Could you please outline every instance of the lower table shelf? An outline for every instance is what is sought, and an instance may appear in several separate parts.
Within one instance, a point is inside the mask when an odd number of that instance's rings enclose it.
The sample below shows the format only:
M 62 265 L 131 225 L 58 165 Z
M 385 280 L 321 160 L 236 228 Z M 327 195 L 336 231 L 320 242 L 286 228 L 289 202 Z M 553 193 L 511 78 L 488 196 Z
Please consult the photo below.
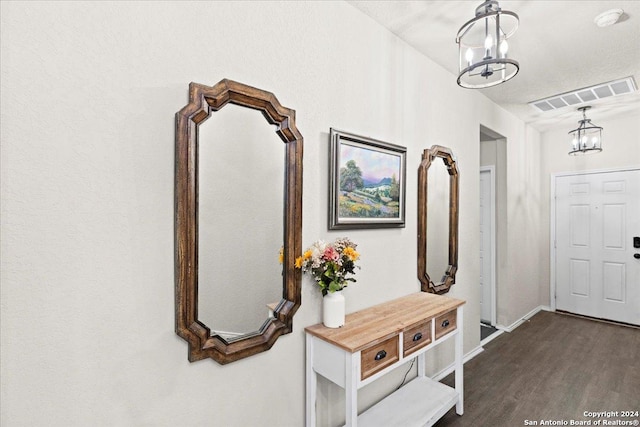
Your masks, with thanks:
M 410 427 L 424 427 L 431 426 L 458 402 L 458 394 L 455 389 L 426 377 L 418 377 L 407 384 L 358 416 L 358 426 L 372 427 L 376 426 L 385 427 L 395 426 Z

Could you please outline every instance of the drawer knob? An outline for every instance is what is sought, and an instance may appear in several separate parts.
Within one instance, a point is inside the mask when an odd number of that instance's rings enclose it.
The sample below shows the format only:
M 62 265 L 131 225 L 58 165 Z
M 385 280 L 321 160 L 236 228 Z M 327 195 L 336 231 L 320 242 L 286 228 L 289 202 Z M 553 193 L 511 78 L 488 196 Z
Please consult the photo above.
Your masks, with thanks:
M 414 341 L 419 341 L 423 337 L 422 333 L 419 332 L 417 333 L 413 336 L 413 341 L 416 342 Z
M 448 319 L 446 319 L 442 322 L 441 326 L 444 328 L 448 326 L 449 326 L 450 323 Z
M 377 360 L 381 360 L 387 356 L 387 354 L 385 350 L 380 350 L 375 356 L 374 360 L 379 361 Z

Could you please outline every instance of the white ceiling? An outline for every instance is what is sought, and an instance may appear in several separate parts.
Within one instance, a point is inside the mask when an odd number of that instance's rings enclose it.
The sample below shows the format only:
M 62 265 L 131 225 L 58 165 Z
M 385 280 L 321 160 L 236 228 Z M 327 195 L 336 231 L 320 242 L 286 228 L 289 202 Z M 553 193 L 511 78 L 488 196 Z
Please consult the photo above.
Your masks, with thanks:
M 630 76 L 640 85 L 640 0 L 624 1 L 505 0 L 499 2 L 502 9 L 514 12 L 520 17 L 520 27 L 509 41 L 509 55 L 520 63 L 520 71 L 513 79 L 497 86 L 480 90 L 486 96 L 538 130 L 543 131 L 562 126 L 570 128 L 576 126 L 581 114 L 576 111 L 577 105 L 542 113 L 527 103 L 554 95 Z M 451 73 L 455 81 L 458 73 L 458 50 L 455 41 L 456 34 L 463 24 L 474 17 L 475 9 L 483 1 L 376 1 L 346 0 L 352 5 L 366 14 Z M 598 118 L 610 117 L 640 108 L 640 91 L 635 93 L 601 99 L 588 104 L 593 107 L 587 116 L 597 123 Z M 614 8 L 624 9 L 624 13 L 616 25 L 601 28 L 594 24 L 594 18 L 601 13 Z

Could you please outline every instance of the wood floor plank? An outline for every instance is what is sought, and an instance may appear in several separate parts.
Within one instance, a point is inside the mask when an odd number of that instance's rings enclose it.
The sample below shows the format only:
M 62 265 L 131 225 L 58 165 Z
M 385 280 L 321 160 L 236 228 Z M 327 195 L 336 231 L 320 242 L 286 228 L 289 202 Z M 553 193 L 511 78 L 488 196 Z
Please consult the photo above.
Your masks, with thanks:
M 487 344 L 484 352 L 465 364 L 465 413 L 460 418 L 452 409 L 437 423 L 437 427 L 459 426 L 488 427 L 525 426 L 525 420 L 538 422 L 545 420 L 589 420 L 584 415 L 584 411 L 640 411 L 640 329 L 595 321 L 578 317 L 548 312 L 540 312 L 511 333 L 506 333 Z M 455 378 L 451 374 L 441 382 L 452 386 Z

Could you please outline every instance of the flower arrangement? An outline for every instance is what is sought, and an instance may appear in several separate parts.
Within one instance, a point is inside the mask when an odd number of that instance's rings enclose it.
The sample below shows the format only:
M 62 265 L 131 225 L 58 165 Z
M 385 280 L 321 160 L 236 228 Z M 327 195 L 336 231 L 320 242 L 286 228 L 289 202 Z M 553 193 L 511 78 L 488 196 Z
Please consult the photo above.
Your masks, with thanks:
M 338 238 L 333 243 L 328 244 L 321 240 L 314 242 L 301 256 L 296 259 L 295 267 L 301 269 L 305 273 L 311 273 L 324 296 L 328 293 L 333 293 L 339 291 L 347 287 L 348 282 L 357 282 L 354 278 L 346 276 L 350 274 L 355 274 L 355 268 L 361 268 L 354 263 L 359 259 L 359 254 L 356 250 L 357 245 L 348 238 Z

